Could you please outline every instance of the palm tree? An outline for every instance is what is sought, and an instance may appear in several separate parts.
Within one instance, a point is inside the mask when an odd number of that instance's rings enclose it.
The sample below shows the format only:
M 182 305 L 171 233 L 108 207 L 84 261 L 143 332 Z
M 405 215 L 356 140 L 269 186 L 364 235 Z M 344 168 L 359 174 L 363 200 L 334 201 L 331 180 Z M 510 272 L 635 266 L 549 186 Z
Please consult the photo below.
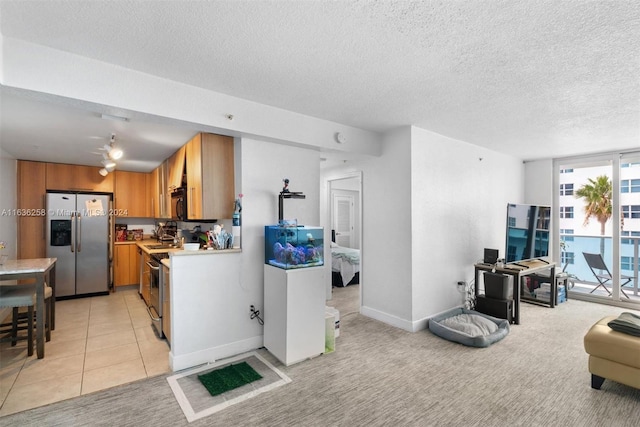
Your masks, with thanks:
M 575 197 L 584 199 L 585 203 L 585 215 L 584 226 L 588 224 L 591 217 L 595 217 L 601 226 L 601 233 L 600 252 L 604 257 L 604 248 L 605 242 L 604 238 L 605 232 L 605 225 L 612 215 L 612 183 L 608 176 L 602 175 L 594 179 L 588 178 L 588 183 L 584 185 L 575 192 Z

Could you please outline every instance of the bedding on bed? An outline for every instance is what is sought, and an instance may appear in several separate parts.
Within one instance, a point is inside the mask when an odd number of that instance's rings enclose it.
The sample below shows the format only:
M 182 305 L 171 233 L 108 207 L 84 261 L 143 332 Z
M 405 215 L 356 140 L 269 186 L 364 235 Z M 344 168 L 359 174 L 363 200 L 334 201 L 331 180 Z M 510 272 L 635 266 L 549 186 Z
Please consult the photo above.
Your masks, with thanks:
M 360 250 L 351 248 L 341 247 L 333 242 L 331 243 L 332 263 L 332 271 L 340 273 L 343 286 L 346 286 L 360 270 Z

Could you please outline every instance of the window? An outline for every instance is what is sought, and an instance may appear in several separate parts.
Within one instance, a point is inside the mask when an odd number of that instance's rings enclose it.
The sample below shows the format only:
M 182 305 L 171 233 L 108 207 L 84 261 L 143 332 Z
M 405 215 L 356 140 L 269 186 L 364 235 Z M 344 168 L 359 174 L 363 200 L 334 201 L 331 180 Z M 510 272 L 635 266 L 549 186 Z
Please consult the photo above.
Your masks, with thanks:
M 574 209 L 573 207 L 569 207 L 563 206 L 565 207 L 560 207 L 560 218 L 573 218 L 574 216 Z
M 624 236 L 630 237 L 631 236 L 640 236 L 640 231 L 621 231 L 621 244 L 634 244 L 634 239 L 625 239 Z
M 574 230 L 572 229 L 560 229 L 560 232 L 561 240 L 566 241 L 564 242 L 570 241 L 574 241 L 574 238 L 573 233 L 574 235 Z
M 508 223 L 508 227 L 516 228 L 516 218 L 514 217 L 508 217 L 507 221 Z
M 640 205 L 624 205 L 626 206 L 622 206 L 622 209 L 623 217 L 627 219 L 632 218 L 640 218 Z
M 621 180 L 620 188 L 620 192 L 623 193 L 635 193 L 640 192 L 640 179 L 624 179 L 626 180 Z
M 573 171 L 573 169 L 572 168 L 568 168 L 566 169 L 561 169 L 560 171 L 561 175 L 563 173 L 572 173 Z
M 573 183 L 569 184 L 560 184 L 560 196 L 567 195 L 565 196 L 573 195 L 573 191 L 574 185 Z
M 636 162 L 631 162 L 633 163 L 621 163 L 620 167 L 623 168 L 637 167 L 640 166 L 640 163 Z
M 621 259 L 621 270 L 633 271 L 633 257 L 626 256 L 622 256 Z
M 563 252 L 561 255 L 561 264 L 565 265 L 570 264 L 574 264 L 574 253 L 572 252 Z

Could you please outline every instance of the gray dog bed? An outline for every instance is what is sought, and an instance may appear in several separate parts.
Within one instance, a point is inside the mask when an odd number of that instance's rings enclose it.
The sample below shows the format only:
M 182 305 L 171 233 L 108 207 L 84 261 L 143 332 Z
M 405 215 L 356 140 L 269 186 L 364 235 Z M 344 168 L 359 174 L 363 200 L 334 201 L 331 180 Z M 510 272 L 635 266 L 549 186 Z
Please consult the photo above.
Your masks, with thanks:
M 504 338 L 509 332 L 509 325 L 508 321 L 504 319 L 500 319 L 478 312 L 461 308 L 455 308 L 432 318 L 428 322 L 429 331 L 442 338 L 468 346 L 477 347 L 486 347 Z

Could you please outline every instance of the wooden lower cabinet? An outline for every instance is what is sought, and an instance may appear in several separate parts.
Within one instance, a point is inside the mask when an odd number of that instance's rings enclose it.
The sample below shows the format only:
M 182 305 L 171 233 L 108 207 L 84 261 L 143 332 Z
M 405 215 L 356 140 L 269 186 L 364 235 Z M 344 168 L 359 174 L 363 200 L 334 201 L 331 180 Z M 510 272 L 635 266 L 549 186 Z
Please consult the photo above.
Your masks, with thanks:
M 122 244 L 118 245 L 114 245 L 114 287 L 139 284 L 139 265 L 140 259 L 137 245 L 133 244 Z
M 140 281 L 142 279 L 141 288 L 141 295 L 147 306 L 149 305 L 150 297 L 151 270 L 149 266 L 151 259 L 150 255 L 143 251 L 142 256 L 142 264 L 140 268 L 142 272 Z

